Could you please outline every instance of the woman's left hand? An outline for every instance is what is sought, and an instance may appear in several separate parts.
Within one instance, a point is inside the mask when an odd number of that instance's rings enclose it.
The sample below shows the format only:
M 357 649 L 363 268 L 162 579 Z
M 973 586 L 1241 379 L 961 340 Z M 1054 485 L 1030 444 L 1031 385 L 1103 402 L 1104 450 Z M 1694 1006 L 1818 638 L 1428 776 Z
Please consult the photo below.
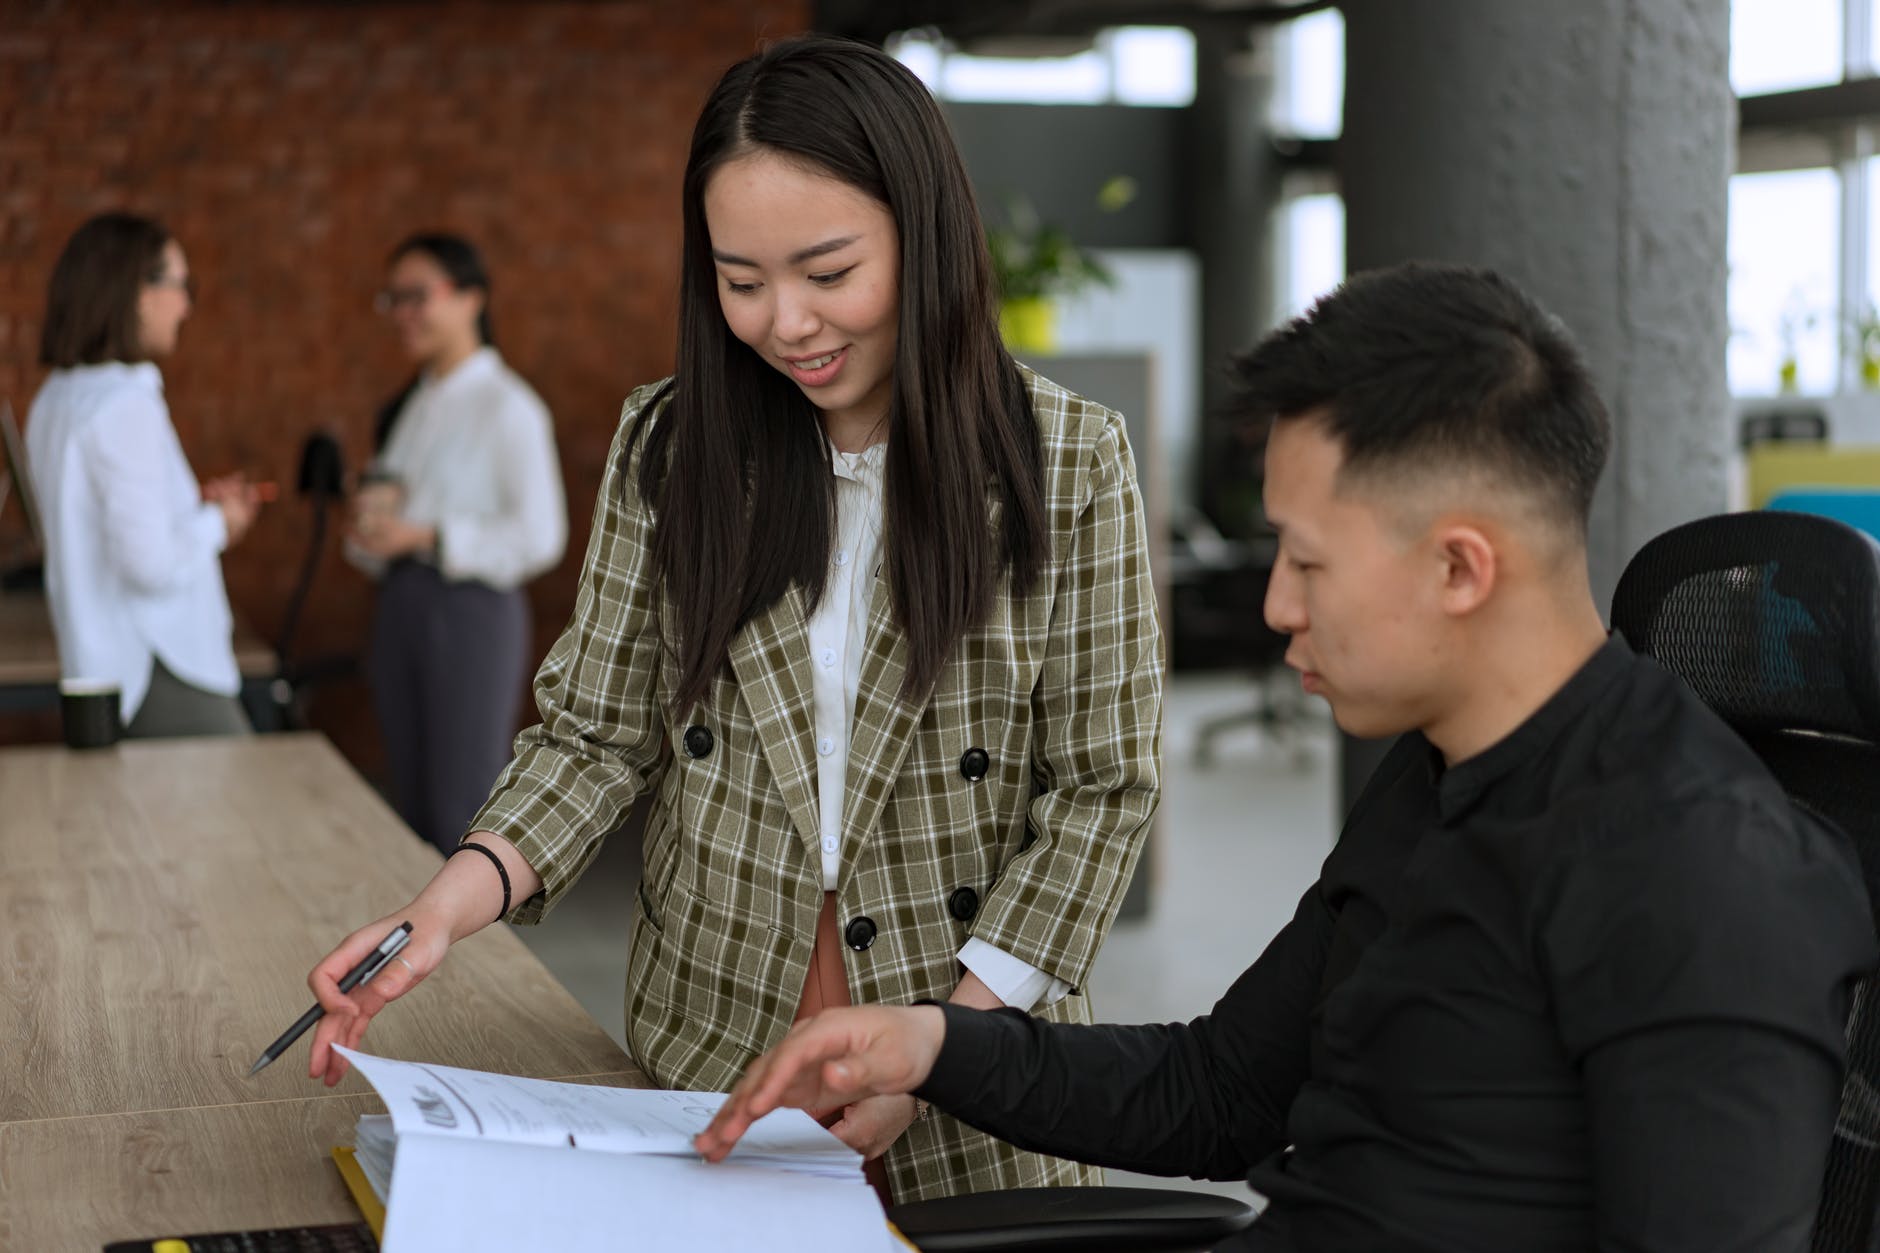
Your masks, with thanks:
M 871 1097 L 843 1108 L 843 1117 L 828 1128 L 843 1142 L 863 1155 L 866 1161 L 878 1158 L 898 1139 L 915 1120 L 918 1109 L 915 1098 L 910 1095 L 887 1095 Z

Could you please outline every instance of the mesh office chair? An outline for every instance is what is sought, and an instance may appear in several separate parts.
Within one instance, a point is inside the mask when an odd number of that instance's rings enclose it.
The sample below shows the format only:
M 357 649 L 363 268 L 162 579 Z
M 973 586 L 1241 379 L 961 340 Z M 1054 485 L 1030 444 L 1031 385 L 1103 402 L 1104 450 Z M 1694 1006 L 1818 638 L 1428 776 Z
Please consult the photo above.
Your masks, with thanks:
M 1802 514 L 1755 512 L 1706 518 L 1674 529 L 1646 544 L 1624 571 L 1613 601 L 1612 624 L 1636 650 L 1678 674 L 1754 748 L 1797 804 L 1839 825 L 1855 839 L 1870 897 L 1880 906 L 1880 545 L 1842 522 Z M 1818 1253 L 1867 1253 L 1880 1231 L 1875 1222 L 1880 1178 L 1880 972 L 1861 981 L 1847 1025 L 1848 1065 L 1812 1247 Z

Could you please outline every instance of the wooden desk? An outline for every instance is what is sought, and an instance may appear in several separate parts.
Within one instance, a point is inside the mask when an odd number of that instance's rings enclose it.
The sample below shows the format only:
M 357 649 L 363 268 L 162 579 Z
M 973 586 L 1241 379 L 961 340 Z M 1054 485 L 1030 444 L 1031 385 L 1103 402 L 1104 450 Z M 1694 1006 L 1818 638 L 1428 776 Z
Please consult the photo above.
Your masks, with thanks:
M 252 1081 L 244 1074 L 258 1052 L 310 1002 L 304 973 L 347 930 L 410 899 L 438 866 L 438 855 L 414 837 L 320 737 L 297 734 L 239 740 L 150 741 L 85 754 L 43 746 L 0 750 L 0 973 L 0 1206 L 0 1247 L 98 1249 L 104 1237 L 338 1220 L 349 1216 L 326 1152 L 374 1098 L 356 1075 L 330 1092 L 305 1077 L 305 1041 Z M 499 926 L 459 945 L 439 972 L 375 1021 L 366 1047 L 388 1055 L 546 1078 L 597 1077 L 626 1087 L 644 1083 L 629 1059 L 507 929 Z
M 14 591 L 0 594 L 0 711 L 18 711 L 45 708 L 56 704 L 61 673 L 49 608 L 40 592 Z M 237 663 L 245 685 L 266 687 L 279 671 L 278 659 L 271 647 L 238 618 L 233 641 Z
M 106 1242 L 218 1231 L 355 1222 L 361 1218 L 332 1161 L 330 1149 L 351 1142 L 358 1115 L 386 1112 L 375 1096 L 306 1099 L 0 1124 L 0 1247 L 38 1253 L 97 1253 Z M 638 1071 L 629 1070 L 577 1080 L 607 1086 L 643 1086 Z

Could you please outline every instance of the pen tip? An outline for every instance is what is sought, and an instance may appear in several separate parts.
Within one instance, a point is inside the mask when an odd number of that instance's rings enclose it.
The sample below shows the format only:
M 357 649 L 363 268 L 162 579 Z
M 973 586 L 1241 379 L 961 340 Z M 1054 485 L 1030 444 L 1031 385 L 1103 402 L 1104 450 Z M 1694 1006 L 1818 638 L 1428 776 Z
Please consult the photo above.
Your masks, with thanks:
M 261 1071 L 268 1063 L 269 1059 L 264 1056 L 255 1062 L 248 1073 L 248 1077 L 252 1077 Z

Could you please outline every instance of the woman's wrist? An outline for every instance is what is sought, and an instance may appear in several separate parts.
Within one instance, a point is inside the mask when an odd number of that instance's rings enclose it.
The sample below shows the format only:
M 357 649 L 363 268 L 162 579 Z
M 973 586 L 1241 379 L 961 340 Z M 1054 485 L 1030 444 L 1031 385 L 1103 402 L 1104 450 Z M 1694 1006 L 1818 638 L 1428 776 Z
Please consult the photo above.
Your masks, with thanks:
M 495 868 L 482 855 L 450 856 L 421 894 L 417 904 L 435 911 L 446 921 L 450 941 L 454 943 L 471 935 L 497 920 L 502 910 L 503 888 Z
M 489 831 L 472 831 L 460 843 L 479 846 L 489 853 L 473 852 L 448 857 L 419 900 L 434 904 L 450 922 L 451 942 L 467 937 L 507 914 L 504 879 L 490 859 L 495 858 L 507 870 L 508 906 L 526 902 L 542 890 L 543 881 L 519 850 L 506 838 Z

